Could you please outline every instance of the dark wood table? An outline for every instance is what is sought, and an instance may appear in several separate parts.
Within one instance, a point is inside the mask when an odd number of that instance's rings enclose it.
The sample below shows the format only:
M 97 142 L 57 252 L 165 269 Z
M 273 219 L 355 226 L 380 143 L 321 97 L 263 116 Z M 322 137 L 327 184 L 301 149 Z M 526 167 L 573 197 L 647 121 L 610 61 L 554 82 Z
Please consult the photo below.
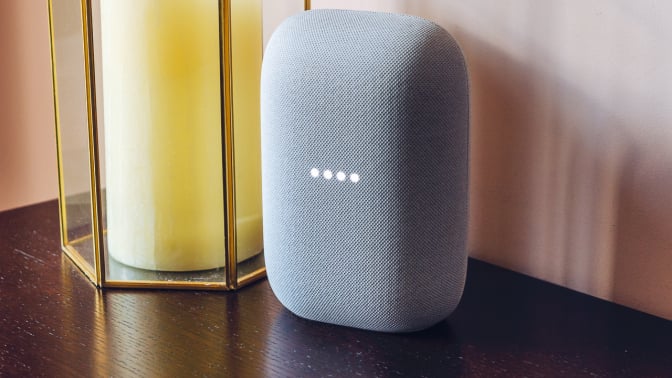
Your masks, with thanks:
M 53 376 L 64 377 L 131 376 L 148 377 L 223 376 L 241 377 L 254 376 L 342 376 L 387 377 L 510 376 L 627 377 L 672 376 L 672 322 L 609 303 L 481 262 L 470 260 L 466 291 L 459 307 L 449 319 L 428 330 L 411 334 L 389 334 L 369 332 L 312 322 L 295 317 L 278 303 L 265 280 L 235 293 L 172 291 L 97 290 L 60 252 L 56 201 L 52 201 L 0 213 L 0 376 Z

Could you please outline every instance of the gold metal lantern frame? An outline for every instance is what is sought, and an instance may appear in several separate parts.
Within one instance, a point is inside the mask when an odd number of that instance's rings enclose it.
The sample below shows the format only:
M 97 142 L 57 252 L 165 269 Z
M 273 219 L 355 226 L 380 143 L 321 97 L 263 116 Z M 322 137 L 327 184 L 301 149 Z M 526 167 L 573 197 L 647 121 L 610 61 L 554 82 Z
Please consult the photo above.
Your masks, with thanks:
M 261 0 L 48 0 L 50 24 L 59 178 L 59 201 L 62 249 L 89 280 L 99 287 L 225 290 L 234 290 L 265 277 L 261 223 L 258 89 L 263 38 L 261 32 Z M 204 119 L 200 140 L 190 147 L 180 147 L 200 119 Z M 186 55 L 183 66 L 166 68 L 174 59 L 159 57 L 167 49 Z M 189 120 L 179 133 L 164 137 L 175 117 Z M 172 17 L 174 22 L 167 33 L 151 29 Z M 158 262 L 164 248 L 171 249 L 169 266 Z M 137 249 L 145 254 L 151 263 L 140 262 L 129 251 Z M 196 3 L 206 8 L 201 15 L 187 16 Z M 169 242 L 158 242 L 156 235 L 159 227 Z M 178 117 L 168 116 L 174 108 L 182 109 Z M 119 119 L 132 121 L 133 127 L 120 125 Z M 172 2 L 187 8 L 167 10 Z M 165 84 L 176 76 L 181 86 Z M 173 177 L 179 169 L 187 173 L 185 177 Z M 310 0 L 305 0 L 303 9 L 310 9 Z M 155 123 L 147 132 L 143 123 Z M 201 264 L 207 254 L 213 262 Z M 115 17 L 125 23 L 115 27 Z M 159 16 L 150 19 L 145 16 L 153 12 Z M 202 33 L 190 40 L 189 33 Z M 190 171 L 200 172 L 193 178 Z

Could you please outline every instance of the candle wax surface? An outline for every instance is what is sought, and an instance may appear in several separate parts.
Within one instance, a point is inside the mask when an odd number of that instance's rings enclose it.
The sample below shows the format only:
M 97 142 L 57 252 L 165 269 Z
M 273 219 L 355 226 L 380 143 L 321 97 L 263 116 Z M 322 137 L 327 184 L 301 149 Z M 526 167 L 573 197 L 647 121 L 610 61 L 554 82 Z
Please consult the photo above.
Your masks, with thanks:
M 104 112 L 106 182 L 107 242 L 110 256 L 125 264 L 145 269 L 179 271 L 210 269 L 223 266 L 225 257 L 225 220 L 222 157 L 218 2 L 214 0 L 101 0 L 101 33 Z M 245 92 L 237 99 L 236 86 L 245 86 L 244 80 L 236 80 L 236 67 L 248 67 L 245 79 L 257 77 L 261 59 L 261 38 L 256 48 L 247 48 L 234 63 L 234 115 L 239 112 L 254 113 L 242 118 L 234 131 L 245 144 L 235 150 L 248 151 L 235 156 L 237 186 L 238 261 L 260 253 L 263 247 L 261 225 L 261 197 L 256 188 L 260 186 L 259 141 L 258 77 L 250 85 L 256 88 L 256 97 Z M 261 8 L 257 12 L 247 12 L 246 26 L 261 31 Z M 232 26 L 233 35 L 239 32 Z

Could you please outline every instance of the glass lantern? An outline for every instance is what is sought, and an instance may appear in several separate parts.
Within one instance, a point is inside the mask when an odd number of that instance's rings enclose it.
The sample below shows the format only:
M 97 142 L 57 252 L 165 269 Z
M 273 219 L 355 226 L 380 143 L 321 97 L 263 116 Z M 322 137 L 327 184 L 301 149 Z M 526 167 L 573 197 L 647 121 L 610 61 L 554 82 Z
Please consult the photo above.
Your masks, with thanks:
M 259 85 L 262 54 L 262 0 L 49 0 L 59 176 L 59 200 L 63 252 L 99 287 L 233 290 L 265 276 L 262 230 L 259 105 Z

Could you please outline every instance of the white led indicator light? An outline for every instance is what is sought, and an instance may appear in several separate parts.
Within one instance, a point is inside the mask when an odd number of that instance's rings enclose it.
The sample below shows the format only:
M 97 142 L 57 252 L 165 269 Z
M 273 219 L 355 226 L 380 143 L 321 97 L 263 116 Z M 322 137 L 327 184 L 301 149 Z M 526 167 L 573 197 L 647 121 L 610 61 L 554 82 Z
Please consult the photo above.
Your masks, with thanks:
M 358 183 L 361 179 L 359 173 L 351 173 L 349 174 L 343 171 L 339 171 L 335 173 L 331 169 L 326 169 L 322 171 L 316 167 L 312 167 L 309 172 L 311 177 L 315 178 L 319 178 L 321 176 L 326 180 L 330 180 L 335 177 L 339 182 L 345 182 L 348 178 L 353 183 Z

